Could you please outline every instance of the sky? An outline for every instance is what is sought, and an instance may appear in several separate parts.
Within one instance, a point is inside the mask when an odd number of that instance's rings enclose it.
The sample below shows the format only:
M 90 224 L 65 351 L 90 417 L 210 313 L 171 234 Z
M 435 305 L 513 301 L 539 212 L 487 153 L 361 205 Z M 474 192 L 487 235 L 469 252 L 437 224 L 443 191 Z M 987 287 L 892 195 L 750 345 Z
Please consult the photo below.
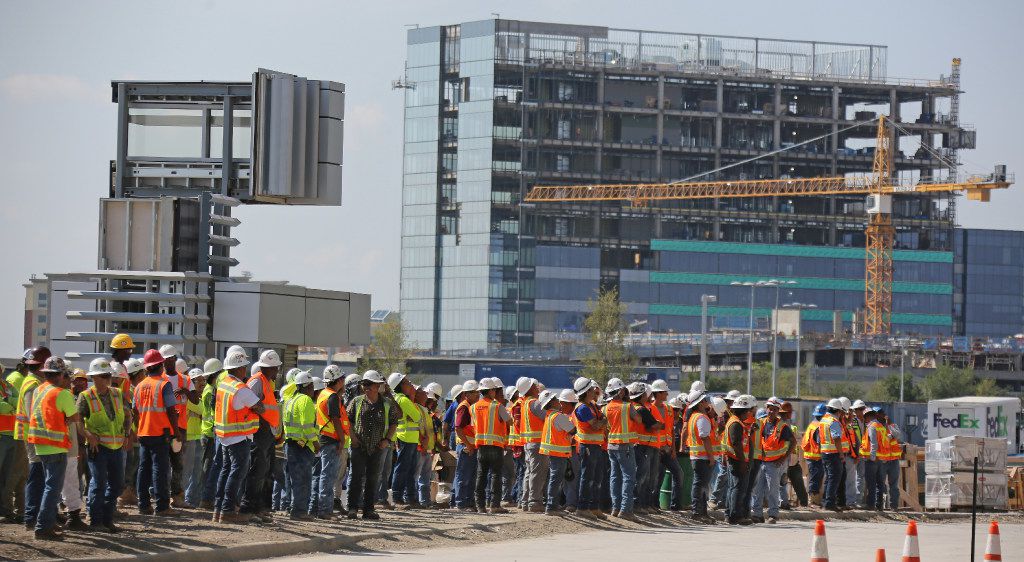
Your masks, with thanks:
M 1024 22 L 1024 3 L 1009 1 L 978 2 L 862 0 L 851 2 L 733 0 L 729 2 L 571 0 L 363 2 L 262 1 L 130 2 L 37 2 L 0 0 L 0 223 L 5 240 L 0 251 L 0 357 L 21 353 L 25 283 L 32 274 L 96 269 L 98 200 L 108 192 L 108 163 L 115 153 L 116 119 L 110 80 L 248 80 L 258 67 L 347 84 L 342 207 L 243 206 L 236 214 L 243 224 L 232 232 L 242 243 L 232 254 L 241 262 L 234 272 L 251 271 L 257 279 L 281 279 L 315 288 L 371 293 L 373 308 L 397 308 L 401 221 L 402 95 L 390 89 L 390 81 L 401 76 L 404 62 L 406 26 L 450 24 L 493 17 L 610 26 L 624 28 L 888 45 L 888 76 L 933 79 L 948 73 L 953 56 L 962 57 L 961 121 L 977 126 L 979 149 L 962 154 L 969 171 L 988 171 L 995 162 L 1024 173 L 1022 150 L 1024 73 L 1019 36 Z M 961 202 L 957 216 L 964 227 L 1024 229 L 1024 186 L 994 194 L 992 204 Z

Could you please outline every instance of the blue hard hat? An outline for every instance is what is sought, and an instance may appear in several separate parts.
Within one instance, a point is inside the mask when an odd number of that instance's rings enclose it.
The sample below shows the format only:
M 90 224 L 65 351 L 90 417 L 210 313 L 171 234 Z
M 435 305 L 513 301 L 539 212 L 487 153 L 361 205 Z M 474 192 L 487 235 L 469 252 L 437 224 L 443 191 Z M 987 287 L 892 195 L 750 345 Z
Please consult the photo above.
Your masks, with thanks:
M 825 415 L 826 411 L 826 403 L 820 403 L 813 409 L 812 415 L 820 417 Z
M 756 419 L 759 419 L 766 418 L 768 414 L 766 410 L 762 408 L 761 408 L 756 411 Z
M 872 409 L 873 412 L 879 413 L 884 415 L 885 413 L 883 409 L 879 406 L 874 406 Z

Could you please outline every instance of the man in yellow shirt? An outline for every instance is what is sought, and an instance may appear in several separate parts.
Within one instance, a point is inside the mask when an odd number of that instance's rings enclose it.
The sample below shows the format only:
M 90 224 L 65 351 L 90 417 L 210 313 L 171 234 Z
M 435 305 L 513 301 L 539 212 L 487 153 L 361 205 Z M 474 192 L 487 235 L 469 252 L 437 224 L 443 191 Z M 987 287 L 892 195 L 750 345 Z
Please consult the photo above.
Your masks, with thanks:
M 419 457 L 418 450 L 420 440 L 419 427 L 422 414 L 414 401 L 416 391 L 414 386 L 405 374 L 393 373 L 388 377 L 388 385 L 395 394 L 395 400 L 402 414 L 397 433 L 399 449 L 392 476 L 392 494 L 396 507 L 400 509 L 419 508 L 420 504 L 417 497 L 415 472 Z

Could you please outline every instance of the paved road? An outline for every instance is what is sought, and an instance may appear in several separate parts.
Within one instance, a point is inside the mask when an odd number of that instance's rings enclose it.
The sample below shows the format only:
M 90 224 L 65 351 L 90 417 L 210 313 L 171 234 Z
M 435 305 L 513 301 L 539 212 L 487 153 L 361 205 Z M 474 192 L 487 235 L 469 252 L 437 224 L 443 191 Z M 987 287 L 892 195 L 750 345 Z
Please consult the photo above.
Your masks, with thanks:
M 450 562 L 493 562 L 499 560 L 522 560 L 532 562 L 555 559 L 592 561 L 605 560 L 631 562 L 638 553 L 648 560 L 671 560 L 700 548 L 700 561 L 742 562 L 748 556 L 789 562 L 809 559 L 814 522 L 788 522 L 774 526 L 760 525 L 744 528 L 720 525 L 709 528 L 694 527 L 677 529 L 624 532 L 605 531 L 572 535 L 555 535 L 513 543 L 492 542 L 468 547 L 443 547 L 425 550 L 368 554 L 377 560 L 419 561 L 429 559 Z M 906 524 L 897 523 L 830 522 L 826 528 L 831 562 L 863 562 L 875 560 L 875 549 L 885 547 L 888 562 L 900 561 Z M 970 525 L 961 523 L 923 523 L 918 525 L 921 556 L 925 562 L 961 562 L 969 560 Z M 1024 560 L 1024 524 L 1001 525 L 1002 551 L 1007 560 Z M 979 519 L 976 558 L 982 560 L 986 541 L 988 522 Z M 338 562 L 345 553 L 301 557 L 302 562 Z

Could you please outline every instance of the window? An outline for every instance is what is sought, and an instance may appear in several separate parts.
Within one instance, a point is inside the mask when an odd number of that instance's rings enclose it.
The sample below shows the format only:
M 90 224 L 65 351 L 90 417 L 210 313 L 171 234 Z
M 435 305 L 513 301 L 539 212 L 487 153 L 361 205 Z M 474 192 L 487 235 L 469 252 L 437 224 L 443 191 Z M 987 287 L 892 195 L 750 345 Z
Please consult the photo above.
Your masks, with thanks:
M 42 323 L 46 322 L 47 318 L 48 317 L 44 314 L 41 314 L 37 315 L 37 321 L 38 323 Z

